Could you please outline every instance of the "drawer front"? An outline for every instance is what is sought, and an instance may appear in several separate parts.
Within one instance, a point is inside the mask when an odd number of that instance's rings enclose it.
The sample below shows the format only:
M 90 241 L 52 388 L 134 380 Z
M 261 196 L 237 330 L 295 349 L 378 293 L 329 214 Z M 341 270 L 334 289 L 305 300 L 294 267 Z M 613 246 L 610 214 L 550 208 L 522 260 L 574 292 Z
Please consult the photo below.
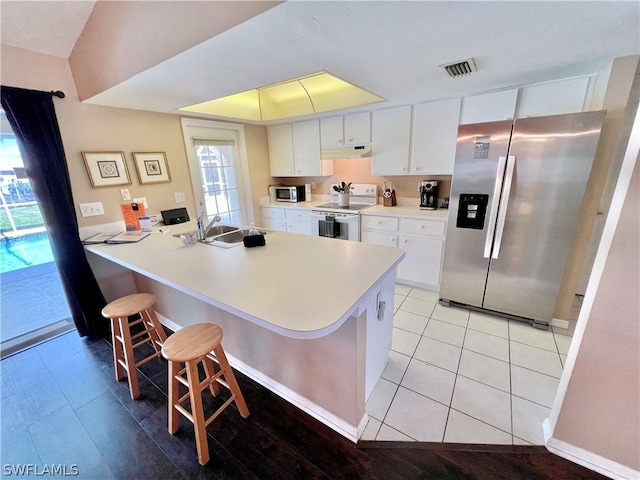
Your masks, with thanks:
M 286 209 L 286 216 L 287 220 L 302 221 L 310 222 L 310 210 L 306 209 L 295 208 L 293 209 Z
M 396 233 L 398 230 L 398 217 L 393 217 L 370 215 L 362 215 L 361 220 L 362 230 L 383 230 L 392 232 Z
M 361 241 L 364 243 L 386 246 L 395 247 L 397 246 L 397 234 L 374 232 L 368 232 L 366 231 L 361 233 Z
M 298 221 L 286 221 L 286 231 L 300 234 L 311 235 L 311 226 L 310 222 Z
M 445 233 L 445 222 L 422 219 L 413 219 L 403 218 L 401 224 L 401 229 L 402 233 L 414 234 L 432 236 L 443 237 Z
M 285 208 L 269 207 L 262 207 L 262 213 L 263 219 L 285 219 Z
M 286 224 L 284 220 L 274 219 L 269 219 L 265 218 L 263 221 L 263 227 L 267 229 L 267 230 L 282 231 L 286 231 Z

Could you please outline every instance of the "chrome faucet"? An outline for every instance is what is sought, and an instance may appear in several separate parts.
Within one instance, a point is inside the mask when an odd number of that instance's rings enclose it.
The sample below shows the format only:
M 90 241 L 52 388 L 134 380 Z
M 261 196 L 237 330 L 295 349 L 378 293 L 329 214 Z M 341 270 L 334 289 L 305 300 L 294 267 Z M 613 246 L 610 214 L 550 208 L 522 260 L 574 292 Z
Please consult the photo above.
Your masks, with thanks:
M 209 230 L 216 222 L 220 222 L 222 220 L 220 216 L 216 214 L 213 218 L 208 224 L 205 229 L 205 235 Z
M 197 222 L 197 232 L 198 240 L 204 240 L 207 233 L 214 224 L 221 221 L 221 217 L 216 214 L 210 222 L 204 228 L 204 219 L 207 218 L 206 212 L 198 217 Z

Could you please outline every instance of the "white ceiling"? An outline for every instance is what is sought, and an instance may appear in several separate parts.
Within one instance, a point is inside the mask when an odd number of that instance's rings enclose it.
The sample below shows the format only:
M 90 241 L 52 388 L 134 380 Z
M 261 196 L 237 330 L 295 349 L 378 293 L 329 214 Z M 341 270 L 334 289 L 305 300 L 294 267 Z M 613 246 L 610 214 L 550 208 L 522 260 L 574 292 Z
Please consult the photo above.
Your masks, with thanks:
M 0 7 L 1 27 L 0 31 L 3 44 L 57 57 L 68 58 L 82 30 L 92 11 L 95 1 L 27 1 L 23 0 L 13 1 L 1 0 Z
M 640 53 L 640 2 L 636 1 L 563 1 L 451 1 L 289 1 L 133 77 L 92 98 L 90 103 L 175 113 L 177 108 L 324 70 L 389 100 L 368 109 L 419 102 L 595 73 L 616 57 Z M 95 2 L 75 1 L 1 1 L 2 43 L 67 58 Z M 439 65 L 469 58 L 475 59 L 479 71 L 467 77 L 450 79 L 440 70 Z

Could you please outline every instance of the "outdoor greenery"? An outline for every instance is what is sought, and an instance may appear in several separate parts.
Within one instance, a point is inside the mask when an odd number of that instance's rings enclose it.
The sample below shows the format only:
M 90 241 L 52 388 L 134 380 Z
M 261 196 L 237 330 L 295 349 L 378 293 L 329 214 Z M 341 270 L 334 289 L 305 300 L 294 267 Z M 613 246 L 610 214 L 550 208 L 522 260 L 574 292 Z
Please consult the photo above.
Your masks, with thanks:
M 30 205 L 10 208 L 14 222 L 18 230 L 43 226 L 44 222 L 38 206 L 34 204 L 35 205 Z M 12 230 L 6 209 L 2 208 L 0 211 L 0 230 L 3 232 Z

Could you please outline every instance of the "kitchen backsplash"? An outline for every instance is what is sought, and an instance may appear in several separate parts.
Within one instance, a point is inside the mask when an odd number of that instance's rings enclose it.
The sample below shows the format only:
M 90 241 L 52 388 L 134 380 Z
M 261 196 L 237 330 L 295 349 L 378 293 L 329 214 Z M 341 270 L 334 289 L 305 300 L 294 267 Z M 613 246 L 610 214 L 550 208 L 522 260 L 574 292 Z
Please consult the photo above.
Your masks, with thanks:
M 354 159 L 334 161 L 333 167 L 334 175 L 325 177 L 273 177 L 273 184 L 292 185 L 302 185 L 308 183 L 315 183 L 315 189 L 312 188 L 312 194 L 325 195 L 330 193 L 331 185 L 336 183 L 347 182 L 370 184 L 376 184 L 381 192 L 383 182 L 392 182 L 397 196 L 402 197 L 419 199 L 418 183 L 423 180 L 438 180 L 440 183 L 439 198 L 449 197 L 452 175 L 402 176 L 371 176 L 371 158 Z M 268 186 L 264 186 L 264 195 L 268 195 Z

